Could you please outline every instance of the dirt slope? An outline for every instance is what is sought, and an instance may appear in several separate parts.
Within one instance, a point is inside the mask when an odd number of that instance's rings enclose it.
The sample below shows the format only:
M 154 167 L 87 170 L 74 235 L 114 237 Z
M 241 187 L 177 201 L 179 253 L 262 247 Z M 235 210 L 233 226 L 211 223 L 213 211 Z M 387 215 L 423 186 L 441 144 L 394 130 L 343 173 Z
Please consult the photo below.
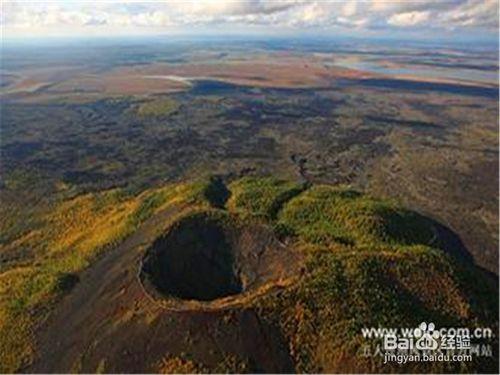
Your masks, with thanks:
M 227 369 L 237 362 L 243 362 L 253 369 L 268 372 L 292 371 L 293 367 L 279 331 L 261 321 L 252 309 L 237 308 L 213 311 L 177 312 L 166 310 L 146 294 L 138 278 L 139 264 L 145 248 L 183 209 L 176 208 L 164 211 L 148 220 L 143 227 L 81 275 L 79 283 L 62 301 L 42 328 L 38 341 L 39 353 L 38 357 L 27 371 L 39 373 L 84 372 L 157 372 L 162 362 L 167 358 L 181 355 L 187 350 L 200 362 L 215 368 Z M 241 353 L 245 353 L 246 358 L 241 358 Z

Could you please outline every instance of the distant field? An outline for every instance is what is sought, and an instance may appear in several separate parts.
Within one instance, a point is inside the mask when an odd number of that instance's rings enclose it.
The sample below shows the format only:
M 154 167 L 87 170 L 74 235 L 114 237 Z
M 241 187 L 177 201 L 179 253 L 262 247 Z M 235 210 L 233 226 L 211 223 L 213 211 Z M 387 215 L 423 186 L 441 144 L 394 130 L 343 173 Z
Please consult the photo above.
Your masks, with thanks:
M 188 90 L 191 86 L 188 81 L 210 79 L 240 85 L 262 88 L 321 88 L 335 86 L 336 81 L 368 79 L 381 82 L 389 77 L 393 77 L 424 84 L 439 84 L 460 87 L 466 86 L 479 92 L 488 88 L 495 90 L 499 83 L 495 80 L 472 80 L 465 74 L 463 79 L 452 77 L 461 77 L 460 70 L 453 76 L 453 66 L 449 67 L 451 77 L 444 72 L 442 77 L 422 74 L 417 65 L 393 66 L 383 60 L 376 64 L 369 65 L 350 55 L 329 53 L 313 54 L 270 52 L 260 52 L 247 57 L 239 53 L 232 54 L 220 60 L 198 62 L 196 56 L 181 61 L 169 62 L 162 61 L 118 66 L 111 65 L 105 69 L 96 69 L 91 66 L 76 68 L 63 68 L 62 72 L 57 68 L 33 68 L 16 70 L 16 79 L 9 78 L 0 92 L 5 98 L 32 101 L 52 99 L 64 96 L 100 95 L 104 96 L 129 95 L 145 95 L 176 92 Z M 391 68 L 386 68 L 387 63 Z
M 159 98 L 147 101 L 137 106 L 137 112 L 138 115 L 147 117 L 150 116 L 156 117 L 161 116 L 167 116 L 173 113 L 178 109 L 179 105 L 176 101 L 168 97 L 163 98 Z

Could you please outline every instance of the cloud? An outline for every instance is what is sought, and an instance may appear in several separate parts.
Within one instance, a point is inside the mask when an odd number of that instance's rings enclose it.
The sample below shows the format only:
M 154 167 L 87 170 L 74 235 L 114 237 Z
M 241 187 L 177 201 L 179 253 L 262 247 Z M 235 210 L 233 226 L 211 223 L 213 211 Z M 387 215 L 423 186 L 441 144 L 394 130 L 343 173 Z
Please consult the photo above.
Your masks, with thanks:
M 499 6 L 498 1 L 468 1 L 459 6 L 442 15 L 443 22 L 455 27 L 481 27 L 494 28 L 498 29 L 499 23 Z
M 4 29 L 10 34 L 14 32 L 39 33 L 44 31 L 57 30 L 69 32 L 73 30 L 90 30 L 97 33 L 120 32 L 128 30 L 142 30 L 153 33 L 176 30 L 180 32 L 198 27 L 225 29 L 231 32 L 236 26 L 240 29 L 259 27 L 264 31 L 314 29 L 318 31 L 339 30 L 351 31 L 360 30 L 392 31 L 397 29 L 408 30 L 482 30 L 498 34 L 498 0 L 463 0 L 441 1 L 421 0 L 409 1 L 405 0 L 327 1 L 286 0 L 280 1 L 246 0 L 150 1 L 127 0 L 117 1 L 106 0 L 91 2 L 78 0 L 66 1 L 32 2 L 3 0 L 0 21 Z
M 395 14 L 390 17 L 387 22 L 391 25 L 398 26 L 413 26 L 418 25 L 424 23 L 429 19 L 430 13 L 427 11 L 414 11 L 412 12 L 408 12 Z
M 341 10 L 342 16 L 347 17 L 348 17 L 352 16 L 356 14 L 357 6 L 357 2 L 355 1 L 349 1 L 351 2 L 347 2 L 342 6 Z

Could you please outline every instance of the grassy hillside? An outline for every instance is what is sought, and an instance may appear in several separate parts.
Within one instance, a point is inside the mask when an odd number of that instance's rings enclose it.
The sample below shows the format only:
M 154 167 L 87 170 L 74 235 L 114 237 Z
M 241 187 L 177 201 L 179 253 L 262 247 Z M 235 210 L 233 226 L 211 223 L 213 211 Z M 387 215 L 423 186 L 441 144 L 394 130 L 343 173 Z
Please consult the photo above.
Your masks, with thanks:
M 400 207 L 394 202 L 378 200 L 361 194 L 355 191 L 342 187 L 322 186 L 314 186 L 304 193 L 288 202 L 279 215 L 279 223 L 298 236 L 303 241 L 316 244 L 322 244 L 327 246 L 333 243 L 341 243 L 353 245 L 360 247 L 372 247 L 382 245 L 431 244 L 433 240 L 433 228 L 427 220 L 416 213 Z
M 383 365 L 383 357 L 371 356 L 363 357 L 366 347 L 373 354 L 377 341 L 362 339 L 361 330 L 365 327 L 417 327 L 422 321 L 433 322 L 439 327 L 469 327 L 482 326 L 496 328 L 496 287 L 476 270 L 462 268 L 438 251 L 425 246 L 405 247 L 404 251 L 352 251 L 341 248 L 335 250 L 317 249 L 309 260 L 305 276 L 295 287 L 276 297 L 270 297 L 260 302 L 261 314 L 275 324 L 280 326 L 287 338 L 298 372 L 428 372 L 466 372 L 479 371 L 494 372 L 498 365 L 495 358 L 475 358 L 473 362 L 451 363 L 410 363 L 403 366 L 396 364 Z
M 421 321 L 432 321 L 439 327 L 488 327 L 498 330 L 498 288 L 493 280 L 472 266 L 452 258 L 436 247 L 440 242 L 432 221 L 393 202 L 367 196 L 343 186 L 313 186 L 296 194 L 290 194 L 291 199 L 282 201 L 283 191 L 293 191 L 294 187 L 288 183 L 271 179 L 257 180 L 244 179 L 231 184 L 235 187 L 228 209 L 247 207 L 250 212 L 264 212 L 268 207 L 279 206 L 273 224 L 279 233 L 287 236 L 307 254 L 306 270 L 296 285 L 280 295 L 267 297 L 257 304 L 262 316 L 280 327 L 285 334 L 298 372 L 385 372 L 390 371 L 423 372 L 428 371 L 441 372 L 494 371 L 499 367 L 496 358 L 475 358 L 473 362 L 451 363 L 415 363 L 402 366 L 396 364 L 382 365 L 383 357 L 362 357 L 366 344 L 374 344 L 362 339 L 361 332 L 362 327 L 417 327 Z
M 2 266 L 0 276 L 0 372 L 13 372 L 29 362 L 33 355 L 33 331 L 36 325 L 44 319 L 53 304 L 78 281 L 78 273 L 90 265 L 102 253 L 116 245 L 140 226 L 142 222 L 159 211 L 175 205 L 211 206 L 210 195 L 215 181 L 201 181 L 196 183 L 171 185 L 149 190 L 137 195 L 131 195 L 123 190 L 117 189 L 96 193 L 91 193 L 57 201 L 37 218 L 36 223 L 29 231 L 19 233 L 11 242 L 1 245 L 0 252 L 4 257 L 13 252 L 13 260 Z M 26 250 L 18 255 L 20 249 Z
M 271 226 L 284 242 L 299 249 L 307 260 L 295 284 L 278 294 L 269 294 L 245 307 L 257 310 L 260 317 L 283 332 L 296 372 L 310 372 L 445 371 L 496 371 L 499 362 L 493 358 L 480 358 L 466 363 L 438 363 L 383 366 L 381 357 L 365 357 L 360 354 L 367 343 L 361 336 L 362 327 L 416 327 L 421 321 L 432 321 L 439 327 L 454 326 L 498 328 L 498 286 L 472 265 L 458 261 L 437 248 L 439 240 L 432 221 L 391 201 L 380 200 L 342 186 L 310 186 L 269 178 L 246 177 L 226 185 L 217 179 L 159 187 L 135 195 L 119 189 L 59 199 L 40 213 L 29 229 L 9 234 L 12 239 L 1 244 L 1 255 L 12 254 L 0 271 L 0 372 L 10 372 L 22 369 L 34 355 L 34 330 L 47 315 L 54 304 L 78 282 L 79 272 L 90 266 L 97 257 L 140 228 L 143 222 L 160 211 L 178 205 L 221 209 L 242 218 L 256 219 Z M 207 370 L 206 363 L 197 363 L 187 352 L 185 358 L 166 354 L 157 371 L 173 372 Z M 217 373 L 232 369 L 256 370 L 245 359 L 245 352 L 240 359 L 233 359 L 230 366 L 217 368 Z
M 259 216 L 268 219 L 274 219 L 284 203 L 302 191 L 306 187 L 293 182 L 275 179 L 270 177 L 264 178 L 246 177 L 235 181 L 229 185 L 231 196 L 227 205 L 229 210 L 248 215 Z

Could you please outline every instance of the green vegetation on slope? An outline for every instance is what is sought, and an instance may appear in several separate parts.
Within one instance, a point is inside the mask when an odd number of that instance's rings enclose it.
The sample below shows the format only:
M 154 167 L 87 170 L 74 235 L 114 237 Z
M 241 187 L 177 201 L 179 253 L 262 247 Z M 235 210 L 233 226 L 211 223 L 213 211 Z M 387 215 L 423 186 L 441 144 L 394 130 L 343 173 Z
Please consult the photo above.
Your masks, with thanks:
M 366 345 L 375 344 L 362 338 L 361 327 L 415 327 L 422 321 L 432 321 L 439 327 L 491 327 L 495 332 L 498 327 L 498 290 L 493 281 L 471 265 L 462 264 L 432 246 L 439 242 L 431 220 L 403 208 L 394 202 L 379 200 L 341 186 L 307 186 L 271 178 L 246 178 L 232 182 L 228 190 L 221 180 L 214 178 L 193 183 L 173 185 L 148 190 L 138 195 L 127 194 L 118 189 L 79 196 L 59 202 L 36 222 L 40 223 L 29 231 L 20 232 L 16 239 L 2 246 L 2 251 L 8 253 L 18 248 L 30 248 L 33 257 L 3 268 L 0 278 L 0 371 L 5 372 L 20 370 L 33 356 L 33 329 L 48 313 L 52 304 L 78 281 L 78 272 L 90 265 L 97 255 L 116 244 L 141 225 L 147 218 L 164 209 L 180 204 L 196 208 L 227 208 L 229 212 L 251 218 L 255 216 L 280 230 L 280 234 L 288 236 L 287 243 L 302 250 L 307 259 L 304 271 L 295 284 L 278 294 L 271 294 L 253 303 L 262 319 L 279 328 L 283 334 L 296 370 L 300 372 L 353 372 L 404 371 L 411 372 L 496 371 L 498 364 L 495 355 L 491 358 L 477 357 L 471 362 L 412 363 L 402 367 L 382 365 L 383 357 L 361 355 Z M 206 368 L 205 364 L 172 359 L 167 352 L 162 371 L 177 372 Z M 252 370 L 246 362 L 235 363 L 231 367 Z
M 319 185 L 312 187 L 300 195 L 288 202 L 279 215 L 279 224 L 298 236 L 304 241 L 321 245 L 328 245 L 332 243 L 341 243 L 355 245 L 359 247 L 371 247 L 383 244 L 403 245 L 408 244 L 431 244 L 434 239 L 433 229 L 428 220 L 414 212 L 399 207 L 396 203 L 372 198 L 343 187 L 338 187 Z
M 306 186 L 288 181 L 280 180 L 270 177 L 261 178 L 251 177 L 245 177 L 230 184 L 229 188 L 231 191 L 231 197 L 228 203 L 228 208 L 234 211 L 238 211 L 245 214 L 249 214 L 269 219 L 274 219 L 284 203 L 301 192 Z
M 52 304 L 78 281 L 77 274 L 91 264 L 99 254 L 115 246 L 135 230 L 143 222 L 155 213 L 176 205 L 186 205 L 206 207 L 212 207 L 212 202 L 206 197 L 207 192 L 214 189 L 215 179 L 191 183 L 171 185 L 145 191 L 138 195 L 130 195 L 119 189 L 81 195 L 71 199 L 58 202 L 38 219 L 39 224 L 27 232 L 20 232 L 16 239 L 0 247 L 0 252 L 7 254 L 21 248 L 30 249 L 31 258 L 4 266 L 0 274 L 0 372 L 13 372 L 30 362 L 33 355 L 33 329 L 37 323 L 44 319 Z
M 402 367 L 398 364 L 384 365 L 381 356 L 362 356 L 368 344 L 373 354 L 376 343 L 361 338 L 362 327 L 392 327 L 415 328 L 423 321 L 433 322 L 439 327 L 469 327 L 484 326 L 497 330 L 498 298 L 497 287 L 491 279 L 472 266 L 463 264 L 431 246 L 440 242 L 432 221 L 391 201 L 376 199 L 342 186 L 317 185 L 290 196 L 289 200 L 280 199 L 282 191 L 293 189 L 293 185 L 270 178 L 238 180 L 231 185 L 232 197 L 228 205 L 229 209 L 246 210 L 252 214 L 265 212 L 265 208 L 277 206 L 275 227 L 283 234 L 291 235 L 293 240 L 308 256 L 306 271 L 297 284 L 283 293 L 266 297 L 257 303 L 261 316 L 280 327 L 288 342 L 290 352 L 298 372 L 380 372 L 395 371 L 418 372 L 447 372 L 494 371 L 498 366 L 495 356 L 490 358 L 477 357 L 471 362 L 410 363 Z
M 415 328 L 423 321 L 435 323 L 437 327 L 489 327 L 495 330 L 495 297 L 496 289 L 492 282 L 473 269 L 460 267 L 437 250 L 420 246 L 406 248 L 406 252 L 382 251 L 345 251 L 341 249 L 316 251 L 310 258 L 305 275 L 295 286 L 279 296 L 271 296 L 258 303 L 262 316 L 281 327 L 286 337 L 298 372 L 326 372 L 330 373 L 367 372 L 452 372 L 495 371 L 495 358 L 476 357 L 472 362 L 450 362 L 408 363 L 402 366 L 395 363 L 383 365 L 383 357 L 366 355 L 362 353 L 374 353 L 380 341 L 364 339 L 361 334 L 362 327 Z M 483 282 L 482 291 L 470 290 L 471 283 Z

